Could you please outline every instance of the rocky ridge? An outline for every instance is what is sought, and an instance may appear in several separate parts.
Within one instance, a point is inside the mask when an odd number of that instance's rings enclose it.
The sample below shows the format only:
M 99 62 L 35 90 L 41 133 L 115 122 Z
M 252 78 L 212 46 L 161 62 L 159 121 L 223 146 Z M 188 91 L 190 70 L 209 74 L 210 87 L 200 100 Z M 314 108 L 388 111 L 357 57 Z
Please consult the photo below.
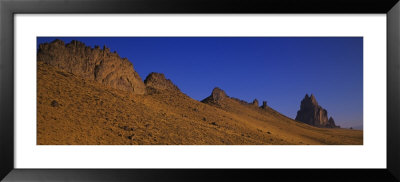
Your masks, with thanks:
M 240 99 L 233 97 L 228 96 L 225 91 L 219 88 L 220 87 L 215 87 L 212 92 L 210 96 L 202 100 L 201 102 L 206 103 L 217 104 L 217 105 L 221 104 L 221 102 L 227 99 L 230 99 L 236 101 L 241 104 L 243 105 L 250 106 L 258 108 L 265 110 L 268 108 L 267 103 L 267 101 L 263 101 L 263 102 L 262 106 L 259 106 L 259 101 L 256 99 L 252 100 L 254 101 L 250 103 Z
M 40 44 L 37 56 L 37 61 L 54 66 L 62 70 L 73 74 L 85 79 L 93 80 L 116 89 L 132 92 L 136 94 L 152 93 L 164 90 L 180 92 L 180 90 L 171 80 L 166 78 L 164 74 L 152 72 L 146 78 L 143 82 L 137 72 L 135 71 L 131 62 L 125 58 L 121 58 L 116 52 L 110 52 L 110 49 L 105 46 L 101 50 L 99 46 L 92 48 L 79 41 L 74 40 L 67 44 L 57 39 L 50 43 Z M 296 120 L 315 126 L 333 128 L 337 127 L 333 118 L 331 117 L 328 119 L 326 110 L 320 106 L 313 95 L 307 96 L 302 100 L 300 109 L 297 113 Z M 210 96 L 201 101 L 204 103 L 210 103 L 219 104 L 226 99 L 231 99 L 236 101 L 243 105 L 247 105 L 265 110 L 268 108 L 266 100 L 259 107 L 259 102 L 256 98 L 250 103 L 233 97 L 229 97 L 222 89 L 215 87 Z
M 37 56 L 37 61 L 45 63 L 59 68 L 64 71 L 68 72 L 88 80 L 93 80 L 116 89 L 127 91 L 137 94 L 144 94 L 146 89 L 144 84 L 138 73 L 134 69 L 132 64 L 127 58 L 122 58 L 115 52 L 110 52 L 110 49 L 105 46 L 101 50 L 99 46 L 92 47 L 88 46 L 81 42 L 74 40 L 67 44 L 66 44 L 61 40 L 57 39 L 50 43 L 40 44 Z
M 292 144 L 306 145 L 311 144 L 362 144 L 362 131 L 355 131 L 318 128 L 296 121 L 283 115 L 269 107 L 265 100 L 260 107 L 257 99 L 249 102 L 228 96 L 225 91 L 219 88 L 214 88 L 210 96 L 205 99 L 207 104 L 201 103 L 179 92 L 179 88 L 175 85 L 161 73 L 150 73 L 143 83 L 139 77 L 137 81 L 144 88 L 140 94 L 126 94 L 125 90 L 135 93 L 139 93 L 132 85 L 118 84 L 120 79 L 136 74 L 131 63 L 126 65 L 130 70 L 123 71 L 113 68 L 121 64 L 125 64 L 123 58 L 119 58 L 116 52 L 112 53 L 104 46 L 102 50 L 98 46 L 91 48 L 77 41 L 66 44 L 57 40 L 49 44 L 42 44 L 38 53 L 37 72 L 37 145 L 150 145 L 154 144 L 169 145 L 222 145 L 277 144 L 281 145 Z M 117 55 L 115 60 L 106 57 L 111 54 Z M 109 78 L 104 79 L 104 74 L 111 70 Z M 330 117 L 327 122 L 334 123 L 334 119 Z M 208 101 L 219 104 L 208 104 Z M 114 75 L 124 75 L 119 78 Z M 53 48 L 57 53 L 52 53 Z

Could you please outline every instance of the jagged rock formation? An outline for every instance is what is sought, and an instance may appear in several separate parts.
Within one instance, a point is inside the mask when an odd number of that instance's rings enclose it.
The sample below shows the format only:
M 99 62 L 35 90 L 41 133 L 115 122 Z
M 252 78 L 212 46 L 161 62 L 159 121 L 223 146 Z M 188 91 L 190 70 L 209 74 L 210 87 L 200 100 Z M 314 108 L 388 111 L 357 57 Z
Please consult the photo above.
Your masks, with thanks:
M 227 98 L 229 98 L 225 92 L 221 89 L 217 87 L 215 87 L 212 92 L 210 96 L 204 99 L 202 102 L 208 102 L 217 103 Z
M 340 126 L 336 125 L 334 120 L 331 116 L 328 121 L 328 123 L 327 127 L 335 127 L 340 128 Z
M 318 103 L 316 99 L 312 93 L 309 97 L 307 93 L 304 98 L 301 102 L 300 109 L 297 113 L 295 120 L 300 121 L 307 124 L 319 127 L 325 127 L 332 128 L 336 127 L 336 126 L 332 117 L 329 120 L 327 110 L 321 107 Z
M 126 59 L 121 59 L 115 52 L 111 54 L 105 46 L 102 50 L 98 47 L 90 48 L 79 42 L 74 41 L 66 45 L 61 41 L 55 41 L 49 44 L 42 44 L 38 52 L 37 73 L 37 126 L 36 145 L 270 145 L 295 145 L 352 144 L 363 145 L 363 130 L 331 130 L 318 128 L 294 121 L 269 107 L 266 102 L 262 103 L 265 109 L 258 108 L 258 100 L 254 100 L 253 103 L 230 97 L 222 90 L 218 88 L 214 88 L 206 104 L 199 102 L 180 92 L 172 92 L 168 90 L 180 90 L 162 74 L 154 73 L 149 75 L 143 83 Z M 139 87 L 147 93 L 143 95 L 131 94 L 117 89 L 127 90 L 136 93 L 141 93 Z M 160 94 L 147 94 L 148 89 Z M 137 79 L 139 86 L 131 79 Z M 110 90 L 110 86 L 117 88 Z M 334 122 L 331 117 L 328 121 Z
M 259 103 L 257 99 L 254 99 L 252 104 L 257 107 L 259 106 Z
M 151 87 L 158 90 L 165 90 L 176 91 L 180 91 L 180 89 L 175 85 L 173 83 L 170 79 L 166 79 L 164 74 L 152 72 L 152 73 L 149 74 L 144 81 L 144 82 L 147 87 Z
M 249 102 L 233 97 L 228 96 L 225 92 L 225 91 L 219 88 L 220 87 L 215 87 L 212 92 L 210 96 L 202 100 L 201 102 L 205 103 L 209 103 L 220 104 L 221 102 L 222 101 L 226 99 L 230 99 L 239 103 L 243 105 L 254 107 L 255 106 L 256 108 L 267 109 L 267 102 L 265 101 L 263 101 L 263 105 L 259 107 L 259 101 L 256 99 L 253 100 L 253 102 Z
M 267 101 L 263 101 L 263 103 L 261 107 L 262 109 L 266 109 L 267 107 Z
M 59 68 L 63 70 L 74 74 L 85 79 L 93 80 L 116 89 L 128 91 L 137 94 L 144 94 L 145 90 L 145 86 L 139 75 L 134 69 L 132 64 L 127 58 L 122 58 L 115 52 L 111 53 L 109 48 L 104 46 L 102 50 L 98 45 L 92 48 L 81 42 L 73 40 L 69 44 L 65 44 L 62 40 L 58 39 L 50 43 L 40 44 L 37 56 L 37 61 L 46 63 Z

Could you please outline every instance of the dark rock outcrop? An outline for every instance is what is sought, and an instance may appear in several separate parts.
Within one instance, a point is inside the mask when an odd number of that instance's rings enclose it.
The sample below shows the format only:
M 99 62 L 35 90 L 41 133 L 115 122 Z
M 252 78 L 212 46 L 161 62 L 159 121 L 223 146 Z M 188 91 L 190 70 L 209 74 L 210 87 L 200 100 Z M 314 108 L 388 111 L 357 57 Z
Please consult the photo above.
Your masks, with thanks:
M 179 91 L 180 93 L 180 89 L 175 85 L 173 83 L 170 79 L 166 79 L 164 74 L 152 72 L 152 73 L 149 74 L 144 81 L 144 82 L 147 87 L 151 87 L 158 90 L 164 90 L 175 91 Z
M 212 92 L 210 96 L 209 97 L 214 101 L 220 101 L 226 99 L 224 98 L 228 98 L 227 94 L 221 89 L 217 87 L 215 87 Z
M 225 92 L 221 89 L 217 87 L 215 87 L 212 92 L 210 96 L 202 100 L 201 102 L 206 103 L 219 103 L 219 102 L 224 100 L 225 99 L 229 98 Z
M 257 107 L 259 106 L 259 103 L 257 99 L 254 99 L 252 104 Z
M 336 127 L 340 128 L 340 126 L 337 126 L 335 123 L 334 119 L 331 117 L 329 117 L 328 123 L 327 127 Z
M 243 105 L 248 106 L 255 109 L 267 109 L 267 102 L 265 101 L 263 101 L 263 105 L 259 107 L 259 101 L 256 99 L 253 100 L 253 102 L 248 102 L 244 100 L 239 99 L 234 97 L 231 97 L 226 94 L 224 90 L 220 89 L 219 87 L 215 87 L 212 92 L 211 95 L 201 101 L 201 102 L 205 103 L 209 103 L 216 104 L 218 105 L 222 103 L 222 101 L 229 99 L 229 100 L 234 101 L 238 103 Z
M 201 102 L 206 103 L 210 103 L 219 105 L 220 104 L 224 101 L 230 99 L 228 100 L 234 101 L 240 104 L 248 106 L 252 106 L 256 104 L 254 102 L 258 103 L 257 99 L 254 100 L 253 103 L 250 103 L 240 99 L 233 97 L 228 96 L 225 92 L 225 91 L 219 88 L 220 87 L 215 87 L 212 92 L 210 96 L 202 100 Z
M 134 69 L 132 64 L 127 58 L 122 58 L 115 52 L 111 53 L 109 48 L 104 46 L 102 50 L 98 45 L 92 48 L 81 42 L 73 40 L 68 44 L 66 44 L 62 41 L 58 39 L 50 43 L 40 44 L 37 56 L 37 61 L 45 63 L 56 67 L 88 80 L 93 80 L 116 89 L 128 91 L 137 94 L 145 94 L 145 86 L 139 75 Z
M 319 127 L 325 127 L 332 128 L 336 127 L 336 126 L 332 117 L 329 120 L 327 110 L 321 107 L 318 103 L 314 95 L 308 96 L 308 93 L 304 98 L 301 102 L 300 109 L 297 113 L 295 120 L 300 121 L 307 124 Z
M 268 106 L 267 105 L 267 101 L 263 101 L 263 103 L 261 107 L 262 109 L 266 109 Z

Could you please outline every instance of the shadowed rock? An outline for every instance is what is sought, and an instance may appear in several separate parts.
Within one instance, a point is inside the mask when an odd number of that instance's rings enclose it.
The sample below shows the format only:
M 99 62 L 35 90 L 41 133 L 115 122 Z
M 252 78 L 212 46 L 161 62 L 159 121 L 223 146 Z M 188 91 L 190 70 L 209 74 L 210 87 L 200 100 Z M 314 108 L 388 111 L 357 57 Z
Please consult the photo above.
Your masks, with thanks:
M 211 96 L 214 101 L 219 101 L 224 99 L 228 97 L 226 93 L 221 89 L 217 87 L 215 87 L 212 92 Z
M 176 91 L 180 91 L 180 89 L 175 85 L 173 83 L 170 79 L 166 79 L 164 74 L 152 72 L 146 78 L 144 82 L 147 87 L 151 87 L 158 90 L 165 90 Z
M 59 103 L 55 100 L 54 99 L 51 103 L 51 106 L 54 107 L 58 107 L 59 105 Z
M 259 106 L 259 103 L 257 99 L 254 99 L 252 104 L 257 107 Z
M 326 110 L 320 106 L 319 105 L 314 95 L 308 96 L 308 93 L 301 102 L 300 109 L 297 113 L 295 120 L 300 121 L 307 124 L 319 127 L 327 127 L 332 128 L 336 127 L 332 117 L 328 120 L 328 116 L 327 110 Z
M 105 45 L 102 50 L 98 45 L 93 48 L 84 45 L 84 43 L 74 40 L 67 44 L 58 39 L 50 43 L 40 44 L 37 56 L 37 61 L 45 63 L 59 68 L 67 72 L 73 73 L 73 74 L 88 80 L 93 80 L 116 89 L 128 91 L 137 94 L 144 94 L 145 90 L 145 86 L 139 75 L 135 71 L 132 64 L 128 59 L 120 57 L 116 52 L 111 53 L 109 47 L 108 49 Z
M 335 127 L 340 128 L 340 126 L 336 125 L 334 120 L 331 116 L 328 121 L 328 125 L 325 126 L 330 127 Z
M 263 103 L 261 107 L 262 109 L 266 109 L 268 106 L 267 105 L 267 101 L 263 101 Z
M 215 87 L 212 92 L 211 95 L 203 100 L 201 101 L 205 103 L 209 102 L 216 103 L 217 103 L 227 98 L 229 98 L 225 92 L 221 89 L 217 87 Z
M 229 100 L 234 101 L 240 104 L 254 108 L 254 105 L 257 109 L 259 105 L 259 101 L 256 99 L 253 100 L 253 102 L 249 102 L 233 97 L 228 96 L 225 91 L 219 88 L 220 87 L 215 87 L 212 92 L 211 95 L 201 101 L 201 102 L 206 103 L 217 104 L 217 105 L 221 104 L 221 102 L 225 100 Z M 266 105 L 266 101 L 263 102 L 265 108 L 267 107 Z M 260 109 L 262 107 L 261 105 Z

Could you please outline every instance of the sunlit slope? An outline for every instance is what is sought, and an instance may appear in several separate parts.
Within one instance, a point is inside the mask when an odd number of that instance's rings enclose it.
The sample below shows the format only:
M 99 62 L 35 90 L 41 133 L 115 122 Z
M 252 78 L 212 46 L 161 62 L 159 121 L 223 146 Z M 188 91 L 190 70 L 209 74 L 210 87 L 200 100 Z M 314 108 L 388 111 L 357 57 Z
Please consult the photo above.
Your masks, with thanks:
M 203 103 L 195 100 L 178 91 L 160 91 L 148 88 L 148 94 L 142 95 L 135 95 L 108 87 L 97 82 L 85 80 L 46 64 L 38 62 L 37 83 L 37 144 L 64 145 L 95 145 L 99 144 L 114 145 L 145 144 L 178 145 L 220 145 L 231 144 L 235 145 L 250 144 L 283 144 L 363 144 L 362 131 L 342 129 L 326 129 L 313 127 L 290 119 L 269 108 L 264 110 L 250 105 L 246 105 L 231 99 L 226 99 L 220 103 Z
M 208 103 L 230 113 L 233 118 L 244 123 L 249 129 L 253 128 L 259 131 L 262 130 L 262 132 L 269 131 L 271 135 L 277 138 L 281 141 L 285 141 L 291 144 L 362 144 L 363 138 L 363 133 L 359 130 L 339 129 L 319 128 L 302 123 L 289 118 L 283 115 L 269 107 L 263 109 L 252 105 L 244 104 L 232 99 L 226 99 L 217 104 L 215 103 Z

